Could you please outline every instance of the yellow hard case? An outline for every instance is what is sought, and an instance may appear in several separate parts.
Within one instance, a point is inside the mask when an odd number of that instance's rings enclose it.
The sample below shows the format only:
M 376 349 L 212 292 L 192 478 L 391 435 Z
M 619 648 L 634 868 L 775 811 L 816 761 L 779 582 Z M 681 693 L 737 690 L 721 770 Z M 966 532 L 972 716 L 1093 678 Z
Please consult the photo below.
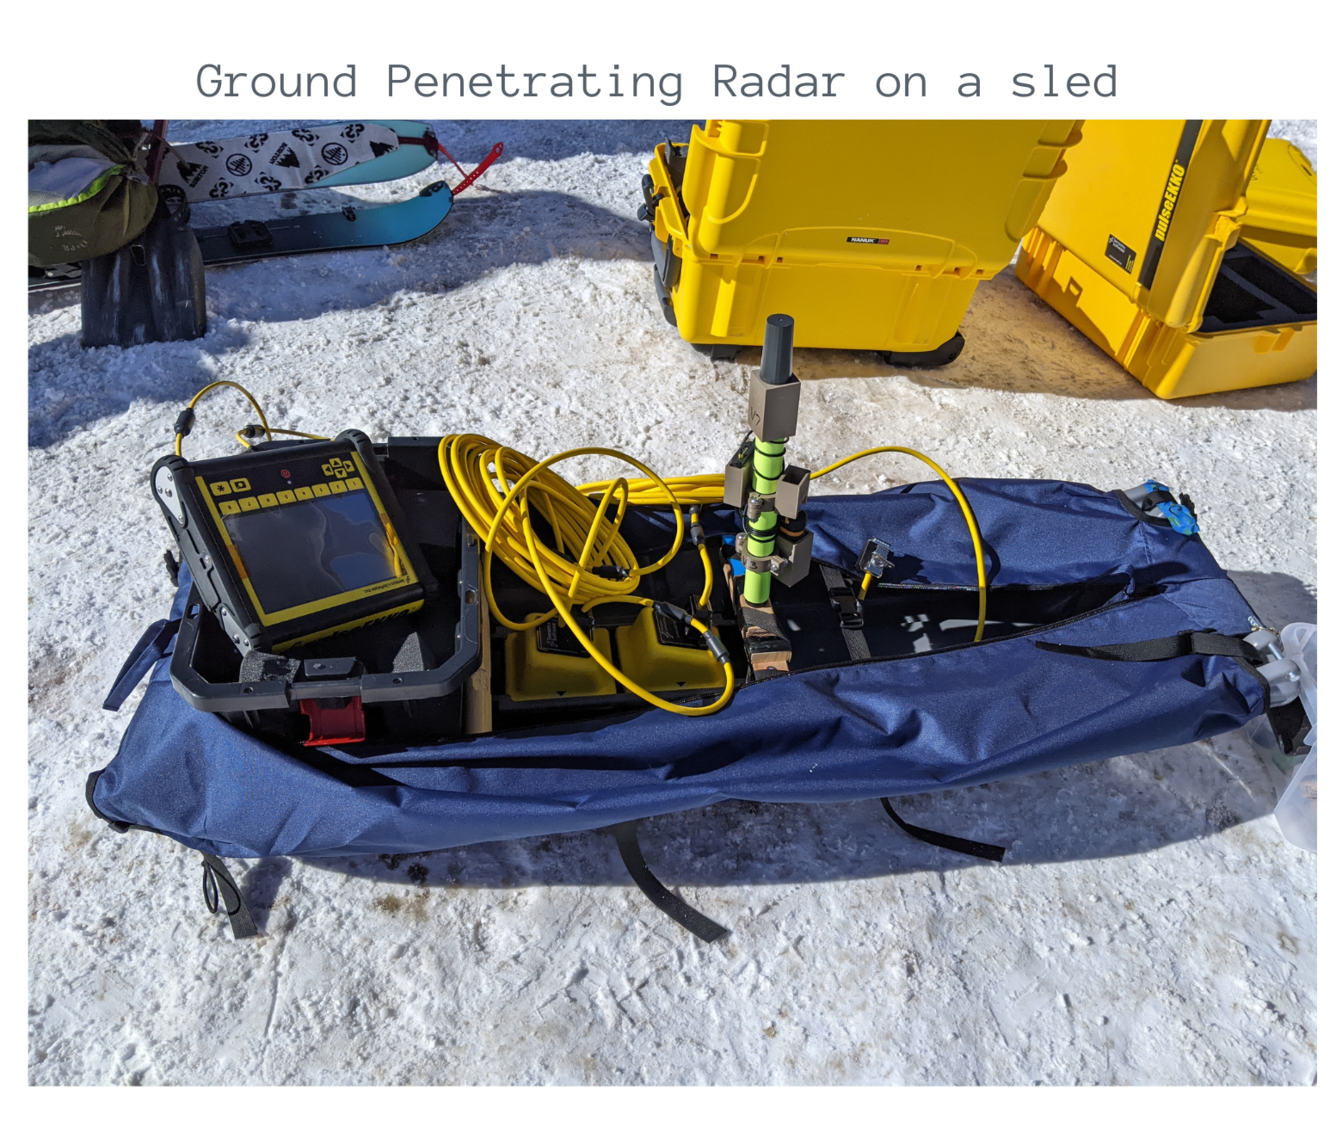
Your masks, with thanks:
M 537 627 L 507 634 L 503 647 L 507 695 L 515 701 L 549 700 L 562 697 L 581 697 L 611 695 L 618 691 L 615 680 L 570 638 L 564 644 L 572 653 L 542 649 Z M 608 629 L 598 628 L 592 634 L 593 644 L 605 658 L 611 659 L 611 643 Z M 547 625 L 564 629 L 558 622 Z M 535 616 L 529 615 L 525 621 L 531 621 Z
M 1268 121 L 1087 121 L 1080 146 L 1068 154 L 1068 172 L 1054 187 L 1035 228 L 1025 237 L 1015 271 L 1018 277 L 1159 397 L 1172 398 L 1299 380 L 1316 371 L 1316 288 L 1266 254 L 1267 241 L 1238 244 L 1250 202 L 1245 194 L 1263 148 Z M 1276 172 L 1261 191 L 1274 205 L 1263 219 L 1275 225 L 1287 177 Z
M 632 625 L 616 628 L 617 647 L 621 667 L 630 678 L 651 692 L 661 693 L 692 689 L 724 689 L 726 682 L 724 669 L 708 648 L 691 647 L 661 642 L 654 610 L 645 607 Z
M 1010 264 L 1020 238 L 1031 228 L 1064 166 L 1063 153 L 1081 138 L 1078 121 L 816 121 L 712 120 L 693 128 L 681 174 L 679 150 L 658 146 L 649 168 L 655 204 L 656 276 L 665 310 L 686 341 L 702 346 L 760 345 L 767 317 L 778 311 L 794 316 L 796 346 L 920 353 L 934 351 L 953 339 L 977 285 Z

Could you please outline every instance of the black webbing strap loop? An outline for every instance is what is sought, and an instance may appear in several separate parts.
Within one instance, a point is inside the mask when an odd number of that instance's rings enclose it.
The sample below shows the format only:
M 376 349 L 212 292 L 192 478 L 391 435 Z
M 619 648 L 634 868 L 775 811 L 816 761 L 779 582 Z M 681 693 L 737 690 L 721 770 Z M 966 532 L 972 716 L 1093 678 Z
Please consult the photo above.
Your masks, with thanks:
M 169 620 L 158 620 L 148 627 L 124 662 L 103 704 L 103 709 L 116 712 L 155 663 L 166 655 L 166 648 L 179 629 L 181 620 L 177 618 Z
M 640 821 L 634 820 L 613 825 L 610 830 L 615 839 L 627 870 L 636 884 L 653 904 L 681 926 L 706 943 L 710 943 L 729 933 L 728 929 L 715 922 L 694 909 L 672 894 L 654 875 L 647 866 L 639 845 L 637 834 Z
M 236 883 L 219 857 L 209 854 L 202 854 L 203 876 L 203 889 L 206 906 L 211 913 L 218 913 L 220 897 L 230 921 L 234 939 L 253 937 L 259 933 Z
M 1035 646 L 1042 650 L 1096 659 L 1123 662 L 1156 662 L 1190 655 L 1235 657 L 1253 665 L 1265 662 L 1265 656 L 1240 637 L 1200 631 L 1185 631 L 1173 636 L 1127 643 L 1093 646 L 1065 645 L 1036 641 Z
M 1006 848 L 955 836 L 912 825 L 904 821 L 893 809 L 888 798 L 884 797 L 880 800 L 883 807 L 894 823 L 911 836 L 928 844 L 995 862 L 1002 862 Z

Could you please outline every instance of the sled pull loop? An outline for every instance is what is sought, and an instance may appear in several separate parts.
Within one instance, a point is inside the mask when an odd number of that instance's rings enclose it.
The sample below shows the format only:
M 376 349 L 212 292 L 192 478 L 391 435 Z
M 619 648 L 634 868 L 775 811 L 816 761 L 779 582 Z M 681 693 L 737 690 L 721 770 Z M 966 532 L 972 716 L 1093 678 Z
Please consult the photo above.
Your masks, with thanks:
M 259 933 L 236 883 L 219 857 L 209 854 L 202 854 L 203 878 L 203 891 L 206 906 L 211 913 L 217 913 L 221 900 L 230 921 L 234 939 L 254 937 Z
M 964 854 L 996 862 L 1002 862 L 1006 848 L 946 834 L 909 824 L 900 817 L 892 807 L 889 798 L 884 797 L 879 800 L 886 812 L 895 824 L 912 837 L 932 845 Z
M 706 943 L 711 943 L 729 933 L 728 929 L 715 922 L 694 909 L 669 892 L 647 866 L 639 845 L 637 833 L 640 821 L 634 820 L 610 827 L 627 870 L 636 884 L 653 904 L 681 926 Z

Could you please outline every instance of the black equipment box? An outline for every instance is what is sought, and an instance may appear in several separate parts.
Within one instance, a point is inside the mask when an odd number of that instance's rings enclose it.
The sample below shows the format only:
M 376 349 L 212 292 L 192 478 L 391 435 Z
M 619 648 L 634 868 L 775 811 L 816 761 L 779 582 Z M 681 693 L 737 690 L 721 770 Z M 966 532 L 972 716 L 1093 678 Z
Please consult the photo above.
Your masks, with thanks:
M 454 590 L 455 594 L 435 593 L 410 613 L 398 612 L 367 625 L 283 644 L 283 652 L 239 649 L 207 602 L 201 582 L 194 582 L 180 627 L 170 667 L 173 686 L 194 708 L 211 712 L 261 735 L 315 746 L 363 741 L 451 739 L 461 734 L 465 685 L 479 665 L 481 601 L 478 538 L 460 515 L 436 468 L 437 438 L 391 438 L 386 445 L 358 445 L 358 469 L 366 468 L 391 516 L 422 587 Z M 213 462 L 231 464 L 232 478 L 259 476 L 249 463 L 278 454 L 278 449 Z M 335 454 L 329 441 L 322 443 L 326 463 Z

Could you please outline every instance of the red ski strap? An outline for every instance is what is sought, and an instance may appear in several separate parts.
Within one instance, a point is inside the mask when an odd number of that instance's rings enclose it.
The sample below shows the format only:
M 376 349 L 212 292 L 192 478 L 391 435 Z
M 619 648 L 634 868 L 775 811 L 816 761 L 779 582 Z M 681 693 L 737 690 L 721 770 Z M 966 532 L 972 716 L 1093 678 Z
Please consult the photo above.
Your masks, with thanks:
M 429 154 L 438 157 L 442 155 L 452 163 L 462 176 L 466 175 L 462 167 L 442 144 L 433 132 L 429 130 L 421 137 L 399 136 L 400 144 L 422 145 Z
M 503 151 L 503 144 L 498 142 L 480 164 L 470 173 L 466 173 L 459 163 L 432 132 L 428 131 L 421 137 L 399 137 L 400 144 L 423 145 L 429 153 L 436 156 L 444 156 L 463 176 L 461 183 L 452 189 L 452 194 L 457 195 L 473 184 L 499 157 Z
M 503 151 L 503 143 L 498 142 L 472 172 L 468 173 L 460 183 L 452 189 L 452 195 L 456 196 L 473 184 L 477 179 L 481 177 L 500 156 Z

